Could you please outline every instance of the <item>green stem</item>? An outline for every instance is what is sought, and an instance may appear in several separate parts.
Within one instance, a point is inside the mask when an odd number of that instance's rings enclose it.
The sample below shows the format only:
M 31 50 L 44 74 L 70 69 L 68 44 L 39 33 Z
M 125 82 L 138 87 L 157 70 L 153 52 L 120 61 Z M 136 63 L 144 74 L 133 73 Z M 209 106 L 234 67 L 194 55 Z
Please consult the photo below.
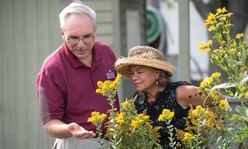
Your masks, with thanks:
M 246 112 L 244 107 L 243 98 L 240 99 L 243 111 L 244 112 L 244 116 L 248 116 L 246 114 Z
M 162 149 L 161 145 L 155 141 L 154 140 L 150 135 L 146 134 L 145 135 L 147 136 L 152 140 L 157 147 L 159 147 L 159 149 Z

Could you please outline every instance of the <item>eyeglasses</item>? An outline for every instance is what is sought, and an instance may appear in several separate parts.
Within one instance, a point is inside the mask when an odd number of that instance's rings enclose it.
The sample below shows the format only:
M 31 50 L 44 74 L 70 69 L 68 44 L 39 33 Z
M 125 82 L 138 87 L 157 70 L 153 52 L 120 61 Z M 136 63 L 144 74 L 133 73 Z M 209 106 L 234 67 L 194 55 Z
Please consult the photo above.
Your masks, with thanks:
M 69 37 L 69 39 L 65 33 L 66 38 L 68 39 L 68 43 L 74 45 L 78 44 L 80 41 L 81 39 L 86 45 L 86 43 L 90 43 L 93 42 L 94 38 L 94 34 L 93 36 L 86 36 L 81 38 L 77 37 Z

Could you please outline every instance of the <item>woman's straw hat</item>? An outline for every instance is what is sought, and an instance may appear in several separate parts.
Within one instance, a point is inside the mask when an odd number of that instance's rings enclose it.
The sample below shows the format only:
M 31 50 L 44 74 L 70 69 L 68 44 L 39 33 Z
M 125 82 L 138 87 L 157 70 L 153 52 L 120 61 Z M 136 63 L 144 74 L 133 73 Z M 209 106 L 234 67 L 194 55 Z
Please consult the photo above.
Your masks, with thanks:
M 132 65 L 140 65 L 155 68 L 165 71 L 169 74 L 169 77 L 173 76 L 174 72 L 175 74 L 174 66 L 166 62 L 165 59 L 164 54 L 160 51 L 152 47 L 148 46 L 137 46 L 130 49 L 130 50 L 127 58 L 120 58 L 116 61 L 115 66 L 116 71 L 121 74 L 127 77 L 130 77 L 130 71 L 129 66 Z

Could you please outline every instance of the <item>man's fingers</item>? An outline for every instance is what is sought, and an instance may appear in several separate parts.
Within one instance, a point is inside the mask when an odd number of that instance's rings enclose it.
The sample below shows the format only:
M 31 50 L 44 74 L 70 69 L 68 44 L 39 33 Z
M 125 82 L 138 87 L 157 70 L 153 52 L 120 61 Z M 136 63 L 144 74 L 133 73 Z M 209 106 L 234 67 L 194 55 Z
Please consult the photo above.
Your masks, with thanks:
M 81 132 L 78 132 L 72 135 L 75 137 L 79 139 L 88 139 L 96 136 L 96 134 L 94 132 L 90 131 L 85 131 Z

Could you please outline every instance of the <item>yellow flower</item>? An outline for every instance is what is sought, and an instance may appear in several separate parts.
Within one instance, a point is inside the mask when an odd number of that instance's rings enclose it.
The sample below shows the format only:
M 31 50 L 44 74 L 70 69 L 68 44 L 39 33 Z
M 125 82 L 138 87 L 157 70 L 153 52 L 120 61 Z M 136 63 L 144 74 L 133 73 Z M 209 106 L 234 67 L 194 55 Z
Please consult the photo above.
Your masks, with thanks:
M 209 31 L 213 31 L 215 28 L 212 26 L 210 26 L 208 30 Z
M 117 116 L 116 121 L 119 123 L 124 123 L 124 118 L 123 113 L 119 113 Z
M 134 120 L 132 120 L 131 125 L 132 127 L 137 128 L 139 123 L 138 121 Z
M 247 121 L 246 120 L 242 118 L 239 118 L 238 121 L 243 122 Z
M 209 47 L 207 50 L 206 48 L 206 53 L 209 54 L 211 50 Z
M 218 13 L 222 13 L 222 9 L 220 8 L 219 8 L 215 11 Z
M 204 25 L 207 26 L 208 24 L 212 24 L 212 21 L 209 19 L 205 20 L 203 21 L 205 21 Z
M 212 20 L 212 19 L 216 20 L 215 15 L 210 12 L 208 16 L 208 20 Z
M 231 17 L 232 14 L 234 14 L 229 12 L 227 15 L 229 17 Z
M 219 52 L 220 50 L 219 49 L 215 49 L 214 52 L 215 53 Z
M 220 100 L 220 102 L 218 106 L 219 107 L 223 110 L 227 110 L 228 103 L 224 100 Z
M 210 119 L 207 119 L 206 123 L 204 125 L 209 129 L 211 129 L 214 125 L 213 120 L 209 118 Z
M 121 104 L 124 110 L 125 109 L 126 110 L 130 108 L 131 107 L 131 103 L 128 102 L 126 97 L 126 101 L 122 103 Z
M 218 94 L 216 92 L 212 92 L 211 94 L 211 98 L 215 101 L 217 101 L 219 98 Z
M 236 46 L 237 45 L 235 40 L 234 39 L 233 44 L 230 44 L 230 46 Z
M 197 107 L 196 105 L 196 109 L 192 111 L 193 114 L 200 117 L 200 116 L 204 115 L 205 111 L 199 104 Z
M 103 113 L 103 115 L 102 113 L 99 117 L 99 119 L 104 119 L 108 116 L 107 115 Z
M 121 77 L 121 75 L 117 75 L 116 79 L 115 80 L 119 81 Z
M 231 116 L 236 117 L 239 115 L 234 114 Z
M 193 135 L 187 132 L 184 134 L 184 140 L 188 140 L 189 138 L 189 140 L 194 139 L 194 136 L 191 136 Z
M 208 77 L 204 79 L 200 84 L 201 87 L 205 87 L 211 84 L 213 80 L 211 80 L 213 79 Z
M 246 98 L 248 97 L 248 90 L 245 95 L 245 99 Z
M 205 43 L 203 42 L 201 42 L 199 48 L 198 46 L 198 51 L 201 52 L 202 52 L 205 46 Z
M 207 47 L 212 45 L 213 41 L 211 40 L 209 40 L 206 44 Z
M 92 112 L 91 115 L 93 115 L 89 118 L 88 118 L 87 122 L 92 122 L 93 124 L 102 123 L 103 121 L 107 116 L 107 115 L 103 113 L 103 114 L 100 115 L 100 113 L 95 111 L 96 112 Z
M 221 43 L 221 45 L 226 45 L 226 41 L 223 40 Z
M 216 25 L 221 26 L 223 25 L 223 22 L 220 22 Z
M 160 114 L 158 120 L 161 121 L 165 121 L 166 119 L 171 120 L 174 116 L 174 112 L 172 112 L 168 109 L 163 109 L 162 114 Z
M 145 120 L 149 119 L 149 116 L 147 116 L 142 113 L 140 114 L 139 114 L 132 120 L 131 125 L 132 127 L 137 128 L 139 124 L 143 123 Z
M 102 88 L 103 82 L 102 81 L 98 81 L 97 83 L 98 87 Z
M 101 93 L 101 91 L 102 90 L 98 89 L 97 88 L 96 93 Z
M 232 48 L 230 51 L 230 53 L 236 53 L 236 49 Z
M 229 12 L 224 8 L 226 7 L 223 7 L 222 12 L 222 13 L 227 12 Z
M 212 74 L 211 78 L 217 78 L 221 76 L 221 73 L 220 72 L 216 72 Z
M 245 35 L 243 33 L 239 34 L 240 33 L 236 34 L 236 39 L 239 39 Z
M 225 21 L 226 19 L 226 17 L 222 17 L 221 20 Z

